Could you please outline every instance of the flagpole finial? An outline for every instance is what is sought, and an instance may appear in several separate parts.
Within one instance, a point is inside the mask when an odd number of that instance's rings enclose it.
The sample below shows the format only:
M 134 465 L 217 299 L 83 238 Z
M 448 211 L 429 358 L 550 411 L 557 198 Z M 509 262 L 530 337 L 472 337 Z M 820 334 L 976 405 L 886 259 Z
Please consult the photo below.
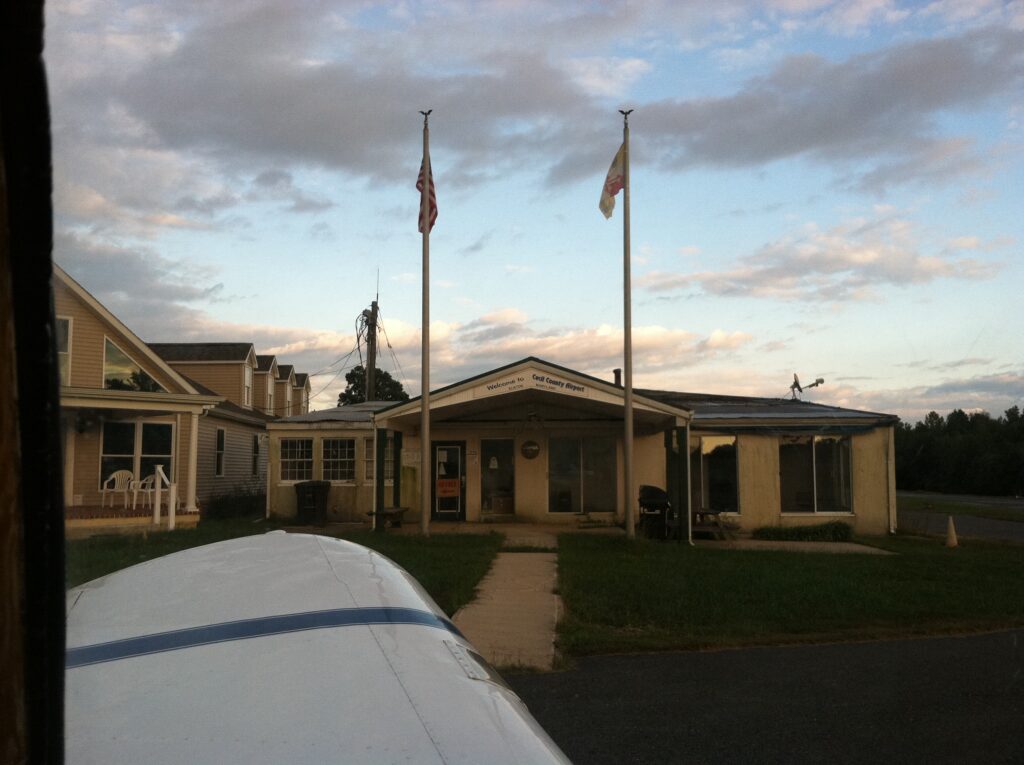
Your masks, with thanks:
M 432 112 L 432 108 L 425 111 L 421 110 L 419 112 L 424 118 L 424 126 L 428 123 L 429 116 Z
M 630 114 L 634 111 L 633 109 L 625 110 L 620 109 L 619 112 L 623 115 L 625 124 L 628 124 L 628 118 Z

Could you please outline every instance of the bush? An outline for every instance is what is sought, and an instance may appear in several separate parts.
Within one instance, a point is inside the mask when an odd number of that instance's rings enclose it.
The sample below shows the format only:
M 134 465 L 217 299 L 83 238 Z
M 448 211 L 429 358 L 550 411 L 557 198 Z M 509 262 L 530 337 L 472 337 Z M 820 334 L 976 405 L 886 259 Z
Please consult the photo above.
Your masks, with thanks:
M 850 524 L 836 521 L 818 525 L 804 525 L 787 527 L 771 526 L 757 528 L 752 533 L 752 538 L 763 540 L 806 541 L 823 541 L 840 542 L 849 541 L 852 537 L 852 528 Z
M 266 495 L 262 487 L 250 485 L 236 485 L 228 492 L 212 496 L 201 508 L 203 519 L 224 519 L 263 516 L 266 510 Z

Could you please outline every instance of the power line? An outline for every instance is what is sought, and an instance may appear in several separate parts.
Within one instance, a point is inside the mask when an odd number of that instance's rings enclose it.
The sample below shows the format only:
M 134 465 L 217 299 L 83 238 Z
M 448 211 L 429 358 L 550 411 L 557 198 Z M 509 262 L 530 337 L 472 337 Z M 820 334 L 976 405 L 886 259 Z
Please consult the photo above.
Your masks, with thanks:
M 408 382 L 397 356 L 390 342 L 386 329 L 383 324 L 382 314 L 378 313 L 378 323 L 384 335 L 387 347 L 390 352 L 400 376 L 404 387 L 408 388 Z

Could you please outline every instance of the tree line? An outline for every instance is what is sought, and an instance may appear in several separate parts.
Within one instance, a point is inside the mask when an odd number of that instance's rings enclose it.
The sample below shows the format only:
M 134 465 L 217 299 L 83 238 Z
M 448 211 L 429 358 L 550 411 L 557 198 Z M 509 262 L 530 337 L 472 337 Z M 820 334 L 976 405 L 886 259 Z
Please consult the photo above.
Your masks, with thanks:
M 944 418 L 933 411 L 917 424 L 898 423 L 895 431 L 896 483 L 900 489 L 1000 496 L 1011 495 L 1024 495 L 1024 419 L 1018 406 L 1014 406 L 996 419 L 986 412 L 967 413 L 957 408 Z

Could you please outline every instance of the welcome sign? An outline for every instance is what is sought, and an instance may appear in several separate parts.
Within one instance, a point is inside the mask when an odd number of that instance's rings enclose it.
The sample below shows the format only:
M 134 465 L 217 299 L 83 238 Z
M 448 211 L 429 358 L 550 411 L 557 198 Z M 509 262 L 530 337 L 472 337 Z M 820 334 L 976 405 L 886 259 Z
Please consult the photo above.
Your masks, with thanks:
M 572 396 L 588 398 L 590 394 L 588 386 L 546 373 L 532 370 L 529 370 L 482 384 L 473 389 L 473 397 L 478 398 L 491 396 L 523 390 L 541 390 L 554 392 Z

